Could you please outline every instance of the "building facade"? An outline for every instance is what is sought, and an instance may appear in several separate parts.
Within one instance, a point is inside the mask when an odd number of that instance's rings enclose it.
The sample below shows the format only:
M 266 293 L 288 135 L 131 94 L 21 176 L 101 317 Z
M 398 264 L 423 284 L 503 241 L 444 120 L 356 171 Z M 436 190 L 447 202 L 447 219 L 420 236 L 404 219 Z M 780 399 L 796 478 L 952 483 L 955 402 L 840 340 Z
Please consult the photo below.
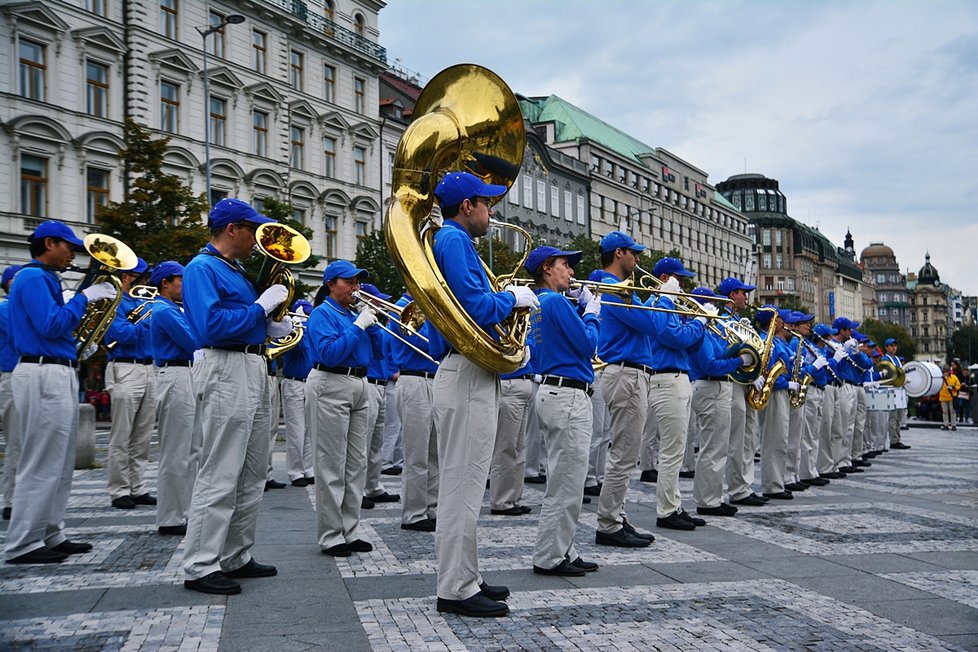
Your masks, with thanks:
M 876 318 L 880 321 L 899 325 L 909 330 L 911 315 L 910 301 L 906 283 L 906 277 L 900 272 L 900 268 L 893 250 L 881 242 L 874 242 L 861 251 L 860 260 L 866 278 L 875 284 Z
M 930 263 L 930 253 L 925 255 L 925 264 L 916 274 L 908 279 L 911 309 L 910 332 L 917 345 L 917 357 L 922 360 L 945 364 L 949 348 L 949 340 L 952 330 L 947 289 L 942 283 L 937 269 Z

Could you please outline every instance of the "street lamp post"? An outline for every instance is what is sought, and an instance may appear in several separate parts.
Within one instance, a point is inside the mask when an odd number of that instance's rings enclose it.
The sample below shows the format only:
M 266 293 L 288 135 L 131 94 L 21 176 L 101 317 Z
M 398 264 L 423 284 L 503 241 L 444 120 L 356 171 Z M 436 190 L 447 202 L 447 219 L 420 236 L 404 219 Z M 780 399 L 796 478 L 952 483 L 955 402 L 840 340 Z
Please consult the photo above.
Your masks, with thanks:
M 205 134 L 205 165 L 206 187 L 206 200 L 209 207 L 211 203 L 210 141 L 211 136 L 210 129 L 209 104 L 210 100 L 209 93 L 209 81 L 207 57 L 207 36 L 219 31 L 229 24 L 239 24 L 245 22 L 245 16 L 238 14 L 229 14 L 218 24 L 205 27 L 194 27 L 202 37 L 203 65 L 204 100 Z

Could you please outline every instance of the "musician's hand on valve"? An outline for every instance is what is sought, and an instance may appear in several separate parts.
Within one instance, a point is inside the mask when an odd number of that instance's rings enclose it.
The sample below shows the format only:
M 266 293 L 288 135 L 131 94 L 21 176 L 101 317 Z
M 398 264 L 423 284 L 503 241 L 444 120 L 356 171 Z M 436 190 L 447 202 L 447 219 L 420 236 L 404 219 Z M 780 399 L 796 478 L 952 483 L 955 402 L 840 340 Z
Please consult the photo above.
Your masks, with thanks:
M 518 369 L 522 369 L 526 368 L 529 363 L 531 359 L 532 350 L 529 345 L 524 345 L 524 358 L 522 363 Z
M 821 369 L 827 365 L 828 365 L 828 361 L 825 357 L 820 355 L 812 364 L 815 369 L 817 370 Z
M 719 310 L 716 305 L 710 302 L 705 303 L 701 304 L 704 311 L 708 314 L 712 316 L 716 316 L 719 314 Z
M 581 287 L 567 292 L 567 296 L 576 299 L 579 306 L 585 306 L 593 299 L 593 294 L 587 286 L 582 285 Z
M 742 353 L 739 357 L 741 361 L 741 367 L 746 368 L 751 366 L 755 359 L 753 356 L 747 353 Z
M 291 317 L 287 315 L 282 320 L 277 322 L 270 318 L 266 320 L 266 331 L 267 337 L 273 338 L 279 338 L 287 336 L 293 331 L 294 325 Z
M 530 288 L 525 286 L 509 285 L 504 288 L 504 290 L 513 294 L 516 300 L 515 308 L 527 307 L 535 310 L 539 309 L 539 300 L 535 293 Z
M 110 282 L 100 282 L 82 290 L 82 293 L 86 298 L 90 302 L 108 299 L 114 299 L 117 293 L 116 289 Z
M 671 276 L 668 280 L 662 284 L 660 291 L 665 294 L 669 295 L 679 293 L 681 292 L 681 287 L 678 280 L 675 276 Z
M 758 391 L 762 391 L 765 383 L 765 377 L 761 374 L 753 383 L 754 389 Z
M 88 359 L 97 352 L 98 348 L 98 344 L 91 344 L 78 356 L 80 361 L 84 361 Z
M 840 362 L 847 357 L 845 349 L 843 347 L 839 347 L 835 352 L 833 358 L 836 362 Z
M 365 330 L 370 327 L 377 324 L 378 320 L 376 312 L 372 308 L 368 308 L 361 311 L 354 322 L 354 325 L 363 330 Z
M 583 313 L 584 316 L 590 315 L 594 315 L 596 317 L 600 317 L 602 305 L 597 298 L 592 296 L 586 304 Z
M 849 338 L 844 344 L 845 348 L 851 351 L 857 350 L 859 345 L 858 341 L 854 338 Z
M 288 291 L 283 284 L 275 284 L 266 289 L 258 298 L 255 303 L 261 305 L 267 317 L 270 314 L 288 298 Z
M 800 387 L 799 383 L 798 383 L 794 381 L 789 381 L 788 383 L 788 387 L 790 391 L 798 392 L 796 391 L 798 391 Z

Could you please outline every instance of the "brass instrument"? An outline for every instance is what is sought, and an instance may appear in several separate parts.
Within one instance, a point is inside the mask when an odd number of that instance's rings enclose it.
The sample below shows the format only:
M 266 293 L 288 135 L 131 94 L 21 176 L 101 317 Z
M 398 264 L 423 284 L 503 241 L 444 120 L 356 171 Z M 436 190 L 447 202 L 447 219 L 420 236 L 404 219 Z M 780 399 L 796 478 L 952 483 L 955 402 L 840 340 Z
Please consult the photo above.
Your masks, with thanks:
M 91 259 L 90 265 L 76 291 L 80 292 L 90 286 L 103 282 L 110 282 L 117 289 L 115 298 L 88 302 L 86 309 L 74 333 L 77 341 L 76 350 L 79 354 L 101 341 L 116 315 L 116 310 L 122 299 L 122 286 L 119 278 L 105 270 L 120 271 L 134 268 L 138 262 L 137 255 L 125 244 L 116 238 L 101 234 L 87 234 L 82 242 Z
M 749 406 L 758 411 L 765 407 L 773 391 L 774 381 L 788 370 L 779 358 L 767 373 L 762 390 L 757 390 L 752 384 L 748 390 L 746 399 Z M 778 317 L 776 308 L 761 308 L 757 312 L 764 311 L 773 312 L 760 355 L 759 365 L 762 371 L 767 368 L 773 349 Z
M 156 287 L 147 285 L 133 285 L 126 294 L 131 298 L 143 301 L 136 306 L 126 315 L 126 319 L 133 325 L 139 324 L 151 315 L 153 307 L 153 302 L 158 295 L 158 291 Z M 114 350 L 118 343 L 116 340 L 108 343 L 105 347 L 108 351 Z
M 411 301 L 402 307 L 366 292 L 356 291 L 352 294 L 358 301 L 368 304 L 377 312 L 382 314 L 400 326 L 400 330 L 406 335 L 416 336 L 427 342 L 428 338 L 419 332 L 426 320 L 424 315 L 419 311 L 415 302 Z M 396 318 L 389 313 L 397 314 Z
M 293 330 L 288 334 L 282 337 L 269 339 L 266 345 L 265 358 L 269 361 L 273 360 L 297 346 L 301 341 L 305 333 L 305 323 L 306 315 L 299 313 L 290 313 L 287 314 L 293 318 Z
M 875 366 L 876 370 L 883 376 L 883 380 L 879 381 L 879 385 L 895 388 L 902 388 L 906 381 L 906 375 L 904 369 L 887 360 L 880 359 Z
M 257 228 L 255 233 L 256 243 L 256 250 L 265 256 L 256 281 L 256 287 L 259 293 L 276 284 L 283 284 L 288 292 L 286 300 L 270 315 L 275 321 L 281 321 L 286 315 L 295 298 L 296 286 L 293 274 L 286 266 L 303 263 L 310 256 L 311 248 L 307 239 L 300 233 L 287 225 L 279 223 L 264 223 Z
M 412 325 L 383 312 L 383 307 L 389 307 L 399 314 L 403 314 L 397 306 L 368 293 L 356 291 L 352 294 L 360 303 L 364 303 L 376 310 L 380 308 L 381 315 L 400 325 L 400 329 L 404 334 L 398 333 L 378 321 L 377 326 L 425 358 L 437 365 L 438 361 L 408 340 L 406 336 L 411 334 L 429 343 L 429 339 L 417 331 Z M 423 325 L 423 314 L 421 316 Z
M 807 392 L 811 383 L 814 379 L 809 373 L 802 373 L 802 369 L 804 361 L 804 347 L 805 339 L 801 334 L 791 331 L 795 333 L 799 340 L 794 357 L 793 367 L 791 375 L 791 380 L 799 385 L 798 390 L 789 390 L 789 403 L 791 408 L 798 409 L 804 406 L 807 396 Z
M 519 175 L 525 144 L 523 116 L 517 98 L 502 79 L 488 69 L 472 64 L 460 64 L 438 73 L 426 86 L 415 104 L 414 119 L 401 137 L 395 156 L 391 201 L 384 227 L 388 249 L 408 289 L 423 313 L 457 350 L 470 360 L 486 370 L 503 373 L 513 372 L 524 363 L 526 338 L 529 332 L 529 316 L 527 311 L 516 311 L 495 328 L 498 341 L 471 318 L 451 291 L 433 256 L 432 243 L 437 226 L 430 217 L 435 200 L 434 190 L 444 173 L 453 170 L 465 170 L 492 184 L 511 187 Z M 505 286 L 488 270 L 489 285 L 500 292 Z

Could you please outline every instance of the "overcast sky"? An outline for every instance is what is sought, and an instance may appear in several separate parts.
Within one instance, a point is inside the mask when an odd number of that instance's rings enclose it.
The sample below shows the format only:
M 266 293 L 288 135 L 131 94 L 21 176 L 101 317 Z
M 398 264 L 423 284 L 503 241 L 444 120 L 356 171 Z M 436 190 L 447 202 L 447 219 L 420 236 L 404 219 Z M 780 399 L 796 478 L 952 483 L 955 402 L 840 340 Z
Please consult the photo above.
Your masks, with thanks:
M 967 294 L 978 295 L 978 221 L 975 210 L 978 179 L 978 1 L 803 2 L 790 0 L 690 2 L 595 0 L 390 0 L 380 14 L 381 41 L 391 60 L 428 78 L 454 63 L 478 63 L 495 71 L 518 93 L 531 96 L 556 94 L 651 146 L 663 147 L 709 173 L 711 184 L 746 171 L 779 179 L 792 217 L 818 228 L 840 247 L 848 227 L 853 232 L 857 254 L 872 241 L 891 245 L 903 272 L 919 270 L 928 249 L 943 281 Z

